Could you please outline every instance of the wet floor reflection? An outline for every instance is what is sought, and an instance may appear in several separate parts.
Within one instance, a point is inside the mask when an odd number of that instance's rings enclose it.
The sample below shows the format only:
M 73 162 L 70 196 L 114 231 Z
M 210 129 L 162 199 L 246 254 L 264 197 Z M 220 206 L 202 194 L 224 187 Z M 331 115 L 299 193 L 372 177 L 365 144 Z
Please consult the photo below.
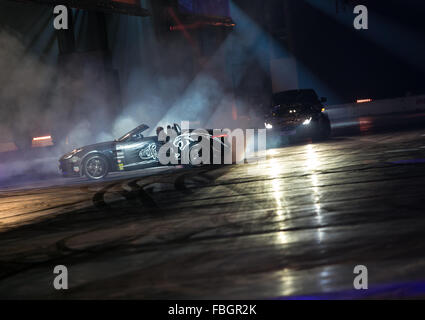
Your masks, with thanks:
M 284 169 L 282 161 L 280 161 L 279 153 L 273 150 L 269 150 L 267 153 L 268 157 L 266 173 L 271 179 L 267 181 L 267 184 L 271 184 L 271 189 L 273 200 L 275 204 L 275 211 L 277 218 L 276 220 L 278 224 L 277 227 L 279 230 L 283 230 L 288 227 L 285 221 L 289 220 L 291 216 L 290 206 L 286 198 L 287 187 L 285 184 L 285 180 L 282 176 L 284 172 Z M 287 232 L 283 231 L 278 231 L 275 235 L 275 240 L 277 244 L 287 244 L 290 240 Z
M 414 290 L 419 290 L 417 281 L 424 279 L 425 262 L 421 258 L 425 249 L 423 233 L 425 222 L 422 200 L 425 188 L 425 165 L 411 159 L 423 159 L 423 130 L 399 135 L 388 134 L 375 136 L 343 138 L 316 144 L 300 144 L 270 151 L 266 159 L 253 164 L 184 170 L 155 175 L 131 176 L 101 183 L 72 185 L 33 190 L 5 191 L 1 194 L 2 228 L 13 224 L 13 229 L 1 233 L 0 274 L 7 275 L 0 283 L 0 297 L 27 298 L 64 298 L 51 290 L 51 272 L 44 268 L 53 263 L 72 263 L 77 285 L 66 298 L 110 298 L 171 299 L 176 298 L 269 299 L 292 296 L 302 299 L 332 293 L 336 298 L 347 291 L 351 298 L 354 265 L 363 264 L 370 267 L 370 289 L 382 284 L 407 283 L 413 280 Z M 385 287 L 380 294 L 392 290 Z
M 309 190 L 312 190 L 311 198 L 313 204 L 313 208 L 315 212 L 317 221 L 319 225 L 322 225 L 322 216 L 321 197 L 319 175 L 319 171 L 322 165 L 316 149 L 317 145 L 309 144 L 305 146 L 306 156 L 305 167 L 305 171 L 309 176 Z M 317 238 L 320 244 L 323 240 L 323 233 L 321 229 L 317 227 Z

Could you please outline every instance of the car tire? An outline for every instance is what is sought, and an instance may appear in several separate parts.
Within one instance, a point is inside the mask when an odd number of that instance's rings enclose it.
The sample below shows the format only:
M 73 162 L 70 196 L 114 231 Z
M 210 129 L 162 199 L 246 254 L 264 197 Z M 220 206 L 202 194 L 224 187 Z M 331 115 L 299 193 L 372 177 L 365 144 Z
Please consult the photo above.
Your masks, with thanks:
M 199 165 L 193 164 L 192 165 L 191 156 L 190 159 L 189 164 L 183 166 L 187 168 L 193 168 L 200 167 L 203 165 L 201 164 L 197 164 Z M 194 150 L 196 153 L 196 149 L 199 149 L 199 146 L 197 145 L 195 145 L 191 147 L 189 151 L 189 155 L 191 155 Z M 200 150 L 198 152 L 198 156 L 201 157 Z
M 324 115 L 322 115 L 315 124 L 314 133 L 312 139 L 314 142 L 321 141 L 325 140 L 329 138 L 331 134 L 331 126 L 330 121 L 328 117 Z
M 190 163 L 186 165 L 184 165 L 184 167 L 189 168 L 196 168 L 201 167 L 207 165 L 205 164 L 192 164 L 192 161 L 190 161 Z M 212 165 L 214 160 L 213 155 L 213 150 L 211 147 L 210 152 L 210 165 Z M 190 154 L 197 149 L 199 149 L 199 145 L 195 145 L 190 148 Z M 224 161 L 224 156 L 225 155 L 221 154 L 221 162 L 223 165 Z M 198 152 L 198 157 L 200 157 L 203 155 L 200 153 L 201 151 L 200 149 Z M 191 158 L 190 160 L 192 160 Z
M 85 171 L 83 171 L 87 178 L 91 180 L 99 180 L 104 178 L 108 175 L 109 171 L 109 167 L 107 159 L 104 156 L 100 155 L 92 155 L 87 158 L 84 162 L 83 169 Z
M 293 135 L 289 136 L 288 136 L 285 142 L 282 143 L 282 146 L 289 145 L 287 144 L 291 145 L 299 143 L 302 141 L 302 137 L 300 137 L 296 134 Z

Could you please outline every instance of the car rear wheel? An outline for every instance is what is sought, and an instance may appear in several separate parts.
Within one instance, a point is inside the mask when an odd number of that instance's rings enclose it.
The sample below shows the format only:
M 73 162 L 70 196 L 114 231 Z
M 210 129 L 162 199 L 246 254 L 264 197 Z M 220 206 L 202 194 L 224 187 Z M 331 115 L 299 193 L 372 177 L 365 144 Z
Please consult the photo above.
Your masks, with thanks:
M 196 163 L 202 156 L 202 151 L 199 145 L 195 145 L 190 148 L 189 159 L 189 164 L 184 165 L 184 167 L 189 168 L 199 167 L 203 165 L 201 164 L 193 164 Z
M 191 168 L 204 166 L 206 164 L 202 163 L 196 163 L 201 161 L 202 155 L 202 149 L 199 144 L 191 147 L 190 152 L 190 162 L 187 166 L 186 164 L 185 167 L 191 167 Z M 214 151 L 212 147 L 210 150 L 210 164 L 214 164 L 214 157 L 213 153 Z M 224 163 L 224 156 L 225 155 L 221 154 L 221 163 Z
M 109 172 L 108 163 L 104 156 L 97 155 L 93 155 L 88 158 L 84 163 L 84 173 L 89 179 L 93 180 L 97 180 L 105 178 Z

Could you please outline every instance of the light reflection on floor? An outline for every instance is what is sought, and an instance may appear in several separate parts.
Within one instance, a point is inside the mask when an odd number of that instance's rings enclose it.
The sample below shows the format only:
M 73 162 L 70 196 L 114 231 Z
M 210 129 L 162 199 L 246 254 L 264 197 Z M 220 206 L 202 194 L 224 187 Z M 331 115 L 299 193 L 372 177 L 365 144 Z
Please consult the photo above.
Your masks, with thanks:
M 334 292 L 333 297 L 345 297 L 343 291 L 353 289 L 353 266 L 360 264 L 368 265 L 371 291 L 381 284 L 404 283 L 424 278 L 425 261 L 422 257 L 425 249 L 423 203 L 425 168 L 423 163 L 398 163 L 407 159 L 424 159 L 422 131 L 395 135 L 391 134 L 343 138 L 316 144 L 302 144 L 274 150 L 268 154 L 267 159 L 254 164 L 172 171 L 166 174 L 135 176 L 95 184 L 59 186 L 43 189 L 4 191 L 0 200 L 0 213 L 4 207 L 17 229 L 0 233 L 0 272 L 11 274 L 6 281 L 0 281 L 0 296 L 23 298 L 32 297 L 61 297 L 50 290 L 51 273 L 44 270 L 54 257 L 55 262 L 72 263 L 78 284 L 69 294 L 70 298 L 183 298 L 263 299 L 294 295 L 301 299 Z M 126 195 L 119 204 L 110 201 L 112 194 Z M 2 219 L 2 226 L 6 227 L 9 220 Z M 86 203 L 88 207 L 75 210 Z M 76 250 L 85 254 L 75 256 Z

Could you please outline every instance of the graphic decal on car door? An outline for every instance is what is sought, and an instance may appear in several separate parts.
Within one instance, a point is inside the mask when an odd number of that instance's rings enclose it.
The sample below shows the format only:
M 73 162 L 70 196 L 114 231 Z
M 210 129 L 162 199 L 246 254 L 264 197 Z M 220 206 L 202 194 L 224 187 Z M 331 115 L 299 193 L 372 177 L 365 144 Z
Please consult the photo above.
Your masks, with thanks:
M 139 142 L 120 143 L 116 145 L 117 152 L 117 160 L 118 168 L 121 172 L 127 168 L 131 168 L 134 169 L 134 167 L 139 166 L 143 167 L 144 166 L 153 163 L 158 162 L 157 146 L 154 141 L 143 141 Z

